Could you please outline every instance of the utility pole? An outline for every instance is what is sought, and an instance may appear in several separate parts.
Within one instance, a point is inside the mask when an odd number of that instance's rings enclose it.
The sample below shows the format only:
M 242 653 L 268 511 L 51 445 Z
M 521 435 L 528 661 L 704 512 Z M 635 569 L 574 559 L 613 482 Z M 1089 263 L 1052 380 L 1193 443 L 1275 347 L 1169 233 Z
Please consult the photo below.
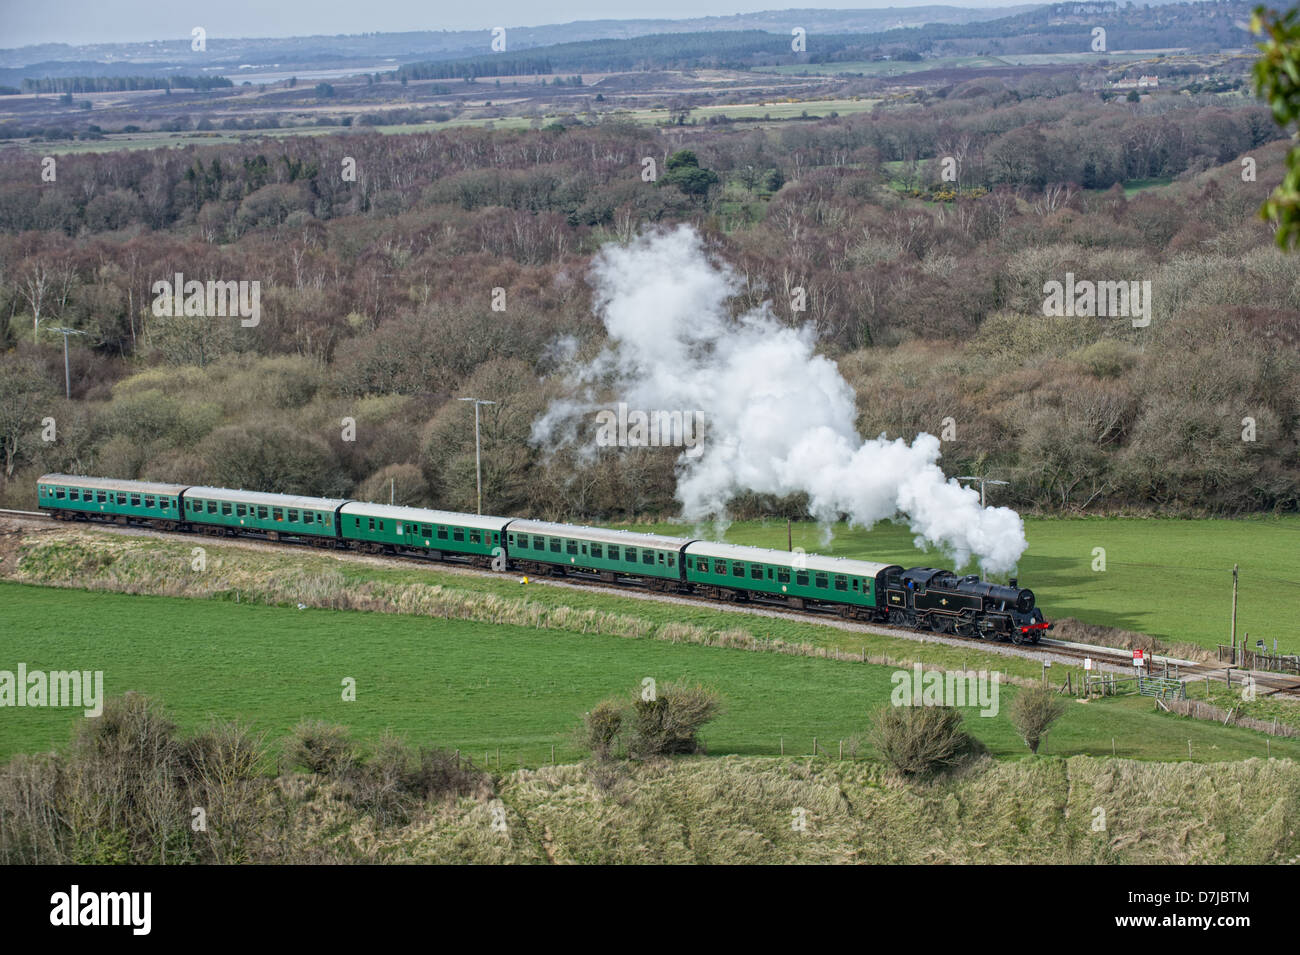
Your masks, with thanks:
M 470 397 L 457 399 L 463 401 L 474 402 L 475 419 L 476 476 L 477 492 L 477 508 L 478 514 L 482 515 L 481 453 L 480 434 L 479 426 L 480 422 L 479 407 L 483 405 L 493 405 L 497 402 Z
M 68 336 L 73 334 L 78 335 L 85 335 L 85 332 L 65 327 L 52 327 L 51 325 L 50 330 L 58 333 L 62 333 L 64 345 L 65 373 L 65 396 L 70 400 L 70 374 L 68 350 Z
M 1231 630 L 1231 661 L 1235 666 L 1236 660 L 1236 638 L 1235 638 L 1237 614 L 1238 572 L 1238 565 L 1234 564 L 1233 571 L 1233 588 L 1232 607 Z
M 1006 485 L 1010 482 L 1005 481 L 973 476 L 959 476 L 958 480 L 978 481 L 980 486 L 980 499 L 981 507 L 985 507 L 985 488 L 986 484 L 999 485 Z

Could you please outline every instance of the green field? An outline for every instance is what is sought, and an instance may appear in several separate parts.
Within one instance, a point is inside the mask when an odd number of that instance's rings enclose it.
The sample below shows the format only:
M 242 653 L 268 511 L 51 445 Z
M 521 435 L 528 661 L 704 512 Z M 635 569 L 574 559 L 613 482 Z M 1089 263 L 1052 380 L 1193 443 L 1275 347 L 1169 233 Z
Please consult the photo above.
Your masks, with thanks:
M 278 738 L 304 717 L 341 723 L 368 739 L 390 728 L 417 742 L 456 748 L 480 761 L 500 752 L 504 767 L 548 762 L 553 743 L 559 762 L 578 756 L 568 734 L 585 710 L 604 696 L 638 687 L 643 679 L 700 681 L 715 687 L 725 699 L 726 713 L 704 733 L 711 754 L 776 755 L 784 738 L 787 755 L 809 753 L 816 736 L 823 751 L 838 756 L 838 742 L 865 730 L 868 711 L 888 700 L 894 668 L 785 655 L 403 615 L 238 605 L 227 602 L 99 593 L 1 583 L 6 655 L 0 668 L 103 670 L 106 696 L 135 690 L 159 697 L 187 730 L 213 717 L 242 719 Z M 1185 760 L 1190 739 L 1193 759 L 1211 761 L 1265 755 L 1265 737 L 1255 732 L 1155 713 L 1148 699 L 1132 697 L 1073 704 L 1049 739 L 1052 755 L 1109 755 L 1113 736 L 1120 756 L 1158 760 Z M 0 709 L 0 757 L 63 745 L 82 714 L 80 709 Z M 967 726 L 997 757 L 1026 755 L 1005 716 L 1015 687 L 1003 687 L 998 716 L 986 719 L 967 709 Z M 1272 755 L 1300 757 L 1300 740 L 1273 739 Z M 356 680 L 356 702 L 341 699 L 344 678 Z
M 933 58 L 911 61 L 903 60 L 857 61 L 756 67 L 753 71 L 795 76 L 834 76 L 846 74 L 861 74 L 877 76 L 900 75 L 936 70 L 973 69 L 1019 66 L 1070 65 L 1095 62 L 1102 58 L 1114 63 L 1153 59 L 1154 53 L 1098 53 L 1084 52 L 987 56 L 975 55 Z
M 1034 590 L 1048 619 L 1071 617 L 1090 623 L 1148 633 L 1168 643 L 1191 642 L 1209 648 L 1229 641 L 1233 563 L 1239 564 L 1238 639 L 1248 632 L 1252 646 L 1258 638 L 1284 652 L 1300 652 L 1300 622 L 1293 604 L 1300 591 L 1300 516 L 1232 520 L 1124 519 L 1025 519 L 1029 549 L 1021 559 L 1018 574 L 1021 584 Z M 952 566 L 943 554 L 915 550 L 907 527 L 883 522 L 870 531 L 837 527 L 830 545 L 823 544 L 818 526 L 795 524 L 792 542 L 810 552 L 915 565 Z M 733 523 L 725 534 L 728 542 L 785 549 L 786 526 L 775 523 Z M 636 529 L 685 535 L 691 528 L 661 523 Z M 1105 571 L 1093 571 L 1094 548 L 1105 550 Z

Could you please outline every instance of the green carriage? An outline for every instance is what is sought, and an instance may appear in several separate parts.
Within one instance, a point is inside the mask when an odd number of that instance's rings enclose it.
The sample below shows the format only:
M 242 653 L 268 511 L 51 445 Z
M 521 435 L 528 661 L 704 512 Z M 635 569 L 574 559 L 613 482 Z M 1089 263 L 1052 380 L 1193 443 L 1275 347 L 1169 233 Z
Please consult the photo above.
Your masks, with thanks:
M 682 583 L 682 551 L 691 540 L 666 536 L 528 520 L 512 520 L 507 526 L 507 546 L 510 559 L 522 568 L 551 573 L 571 571 L 594 573 L 611 582 L 620 576 L 645 578 L 658 587 Z
M 342 507 L 339 514 L 343 539 L 356 542 L 360 549 L 372 552 L 418 553 L 437 558 L 447 553 L 490 559 L 502 545 L 502 535 L 511 518 L 497 517 L 351 501 Z
M 882 609 L 879 600 L 887 574 L 901 572 L 900 566 L 858 560 L 701 541 L 694 541 L 686 549 L 686 579 L 703 593 L 725 599 L 735 599 L 752 593 L 776 597 L 797 608 L 822 604 L 832 604 L 857 609 L 860 615 L 871 616 Z
M 211 487 L 195 486 L 184 491 L 184 520 L 208 534 L 262 534 L 272 541 L 286 537 L 305 540 L 320 545 L 328 545 L 337 539 L 336 513 L 347 500 L 267 493 Z
M 173 529 L 183 521 L 181 513 L 182 494 L 188 487 L 184 485 L 78 476 L 50 473 L 38 479 L 38 506 L 58 519 L 83 519 L 106 520 L 121 524 L 145 523 L 165 529 Z

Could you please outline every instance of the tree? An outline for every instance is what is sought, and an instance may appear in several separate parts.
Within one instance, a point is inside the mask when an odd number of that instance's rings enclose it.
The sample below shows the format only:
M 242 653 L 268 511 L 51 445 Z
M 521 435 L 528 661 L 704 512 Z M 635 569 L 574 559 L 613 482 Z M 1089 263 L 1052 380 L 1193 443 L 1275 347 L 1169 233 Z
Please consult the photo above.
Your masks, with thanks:
M 48 411 L 56 393 L 49 382 L 41 376 L 31 361 L 16 354 L 0 357 L 0 445 L 3 449 L 5 479 L 11 478 L 21 453 L 24 439 L 38 431 L 43 413 Z
M 659 181 L 661 185 L 676 185 L 683 193 L 697 198 L 705 196 L 711 188 L 719 182 L 719 177 L 715 172 L 701 167 L 695 153 L 690 150 L 681 150 L 668 157 L 665 164 L 666 171 Z
M 1064 714 L 1066 705 L 1057 692 L 1045 683 L 1018 691 L 1012 704 L 1010 718 L 1013 725 L 1032 753 L 1036 754 L 1042 740 L 1054 722 Z
M 1266 41 L 1257 45 L 1263 54 L 1253 66 L 1256 94 L 1266 99 L 1278 124 L 1285 128 L 1300 118 L 1300 8 L 1294 7 L 1283 14 L 1261 7 L 1255 8 L 1251 23 L 1252 33 L 1267 35 Z M 1261 218 L 1277 221 L 1276 243 L 1283 248 L 1289 248 L 1300 235 L 1297 231 L 1300 227 L 1300 146 L 1293 145 L 1286 157 L 1287 173 L 1260 209 Z

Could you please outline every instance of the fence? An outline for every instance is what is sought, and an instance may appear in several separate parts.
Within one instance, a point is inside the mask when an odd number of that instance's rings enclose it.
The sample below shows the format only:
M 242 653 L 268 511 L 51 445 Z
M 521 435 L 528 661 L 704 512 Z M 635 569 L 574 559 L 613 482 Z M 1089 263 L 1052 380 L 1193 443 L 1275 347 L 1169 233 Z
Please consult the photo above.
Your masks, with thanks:
M 1290 655 L 1271 653 L 1242 646 L 1235 647 L 1219 644 L 1218 649 L 1218 662 L 1236 665 L 1249 669 L 1296 674 L 1300 676 L 1300 655 L 1290 654 Z

